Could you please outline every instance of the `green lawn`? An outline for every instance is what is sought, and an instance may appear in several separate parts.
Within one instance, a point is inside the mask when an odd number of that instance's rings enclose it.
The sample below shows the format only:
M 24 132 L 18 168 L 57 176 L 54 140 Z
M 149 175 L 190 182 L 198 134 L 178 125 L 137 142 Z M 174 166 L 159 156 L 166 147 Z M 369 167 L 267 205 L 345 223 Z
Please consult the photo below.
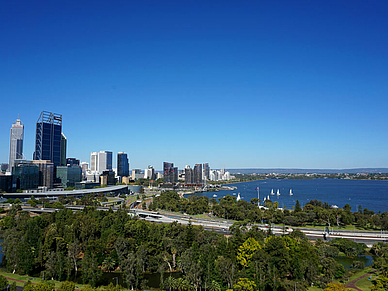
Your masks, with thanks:
M 23 281 L 27 282 L 29 280 L 33 283 L 41 283 L 44 281 L 40 278 L 36 278 L 26 275 L 21 275 L 9 273 L 4 271 L 4 269 L 0 269 L 0 275 L 2 275 L 5 277 Z M 61 282 L 53 280 L 55 287 L 59 287 L 61 284 Z M 24 283 L 20 282 L 16 282 L 16 285 L 19 286 L 24 286 Z M 80 284 L 76 284 L 77 288 L 81 288 L 85 285 Z M 11 284 L 14 281 L 10 280 L 9 280 Z
M 356 283 L 356 287 L 357 287 L 363 290 L 370 290 L 370 287 L 373 285 L 369 279 L 369 276 L 368 276 L 364 278 L 363 278 Z M 374 278 L 377 277 L 372 275 L 373 279 Z

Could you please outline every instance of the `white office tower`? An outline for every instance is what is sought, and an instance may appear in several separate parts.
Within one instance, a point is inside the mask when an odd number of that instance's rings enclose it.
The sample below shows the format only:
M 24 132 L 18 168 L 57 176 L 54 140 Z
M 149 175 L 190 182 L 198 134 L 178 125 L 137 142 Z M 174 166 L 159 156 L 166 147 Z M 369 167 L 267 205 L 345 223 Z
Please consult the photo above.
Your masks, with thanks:
M 15 159 L 23 159 L 23 142 L 24 126 L 18 116 L 14 124 L 12 124 L 10 138 L 10 149 L 9 164 L 8 171 L 12 173 L 12 168 L 14 164 Z
M 144 179 L 148 179 L 153 180 L 155 179 L 155 175 L 153 166 L 151 166 L 149 165 L 147 169 L 144 170 Z
M 92 152 L 91 155 L 90 164 L 90 168 L 91 172 L 96 172 L 98 168 L 98 153 L 96 152 Z
M 112 152 L 108 151 L 100 151 L 98 154 L 98 160 L 97 165 L 98 163 L 97 171 L 100 173 L 107 170 L 112 170 Z

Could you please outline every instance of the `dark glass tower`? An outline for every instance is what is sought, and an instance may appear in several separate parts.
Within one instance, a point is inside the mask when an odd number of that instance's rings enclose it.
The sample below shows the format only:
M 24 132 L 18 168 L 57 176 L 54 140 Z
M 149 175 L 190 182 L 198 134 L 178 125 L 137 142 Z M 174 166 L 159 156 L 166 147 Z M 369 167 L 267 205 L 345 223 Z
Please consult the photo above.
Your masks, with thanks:
M 126 177 L 129 176 L 129 164 L 127 154 L 123 152 L 119 152 L 117 156 L 117 175 L 122 177 Z
M 62 115 L 49 112 L 45 111 L 42 111 L 38 120 L 36 124 L 36 139 L 34 156 L 34 160 L 49 160 L 54 163 L 54 166 L 61 166 L 61 155 L 62 123 Z
M 165 162 L 163 164 L 163 168 L 164 182 L 169 183 L 173 183 L 178 181 L 178 168 L 173 166 L 175 165 L 173 163 Z

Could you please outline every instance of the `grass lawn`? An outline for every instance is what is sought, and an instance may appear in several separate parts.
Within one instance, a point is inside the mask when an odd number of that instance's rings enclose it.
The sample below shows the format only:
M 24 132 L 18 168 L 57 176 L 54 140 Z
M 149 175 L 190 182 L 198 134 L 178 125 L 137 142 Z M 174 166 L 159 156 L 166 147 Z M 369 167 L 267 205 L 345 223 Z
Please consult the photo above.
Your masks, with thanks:
M 370 287 L 373 285 L 369 279 L 369 276 L 368 276 L 364 278 L 363 278 L 360 280 L 355 284 L 356 286 L 357 287 L 363 290 L 370 290 Z M 372 278 L 374 278 L 377 276 L 373 276 L 372 274 Z
M 324 289 L 317 287 L 316 287 L 309 287 L 308 290 L 311 291 L 320 291 Z
M 0 275 L 2 275 L 5 277 L 27 282 L 29 280 L 33 283 L 41 283 L 44 281 L 40 278 L 36 278 L 26 275 L 21 275 L 9 273 L 4 271 L 4 269 L 0 269 Z M 61 282 L 53 280 L 55 287 L 59 287 L 61 284 Z M 16 280 L 16 285 L 19 286 L 24 286 L 24 282 L 17 282 Z M 81 288 L 85 285 L 80 284 L 76 284 L 77 288 Z M 11 281 L 8 283 L 12 283 L 14 281 L 10 280 L 9 281 Z

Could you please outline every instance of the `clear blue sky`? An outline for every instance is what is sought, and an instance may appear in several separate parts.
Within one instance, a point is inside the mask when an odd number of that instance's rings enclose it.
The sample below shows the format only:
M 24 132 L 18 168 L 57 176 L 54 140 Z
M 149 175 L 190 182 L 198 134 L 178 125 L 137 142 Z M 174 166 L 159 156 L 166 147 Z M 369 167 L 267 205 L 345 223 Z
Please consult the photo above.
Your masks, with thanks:
M 161 170 L 163 161 L 173 162 L 179 167 L 207 162 L 214 168 L 250 168 L 254 167 L 325 168 L 388 167 L 388 38 L 388 1 L 241 1 L 104 1 L 3 1 L 0 13 L 0 96 L 1 100 L 0 162 L 8 162 L 10 127 L 19 114 L 25 125 L 24 153 L 31 160 L 35 141 L 35 124 L 42 109 L 63 114 L 63 131 L 68 139 L 68 155 L 89 162 L 91 152 L 100 150 L 123 151 L 128 153 L 132 168 L 144 168 L 150 164 Z

